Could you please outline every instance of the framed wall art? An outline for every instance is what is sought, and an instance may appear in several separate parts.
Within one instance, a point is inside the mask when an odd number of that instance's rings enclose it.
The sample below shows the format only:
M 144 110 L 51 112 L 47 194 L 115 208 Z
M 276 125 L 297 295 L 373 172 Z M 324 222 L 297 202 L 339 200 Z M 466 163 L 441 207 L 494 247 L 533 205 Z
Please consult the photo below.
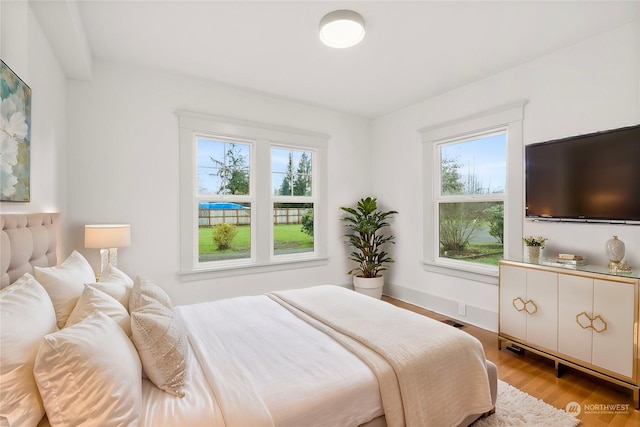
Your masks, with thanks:
M 0 187 L 0 201 L 30 202 L 30 148 L 31 126 L 31 89 L 6 65 L 4 61 L 0 60 Z

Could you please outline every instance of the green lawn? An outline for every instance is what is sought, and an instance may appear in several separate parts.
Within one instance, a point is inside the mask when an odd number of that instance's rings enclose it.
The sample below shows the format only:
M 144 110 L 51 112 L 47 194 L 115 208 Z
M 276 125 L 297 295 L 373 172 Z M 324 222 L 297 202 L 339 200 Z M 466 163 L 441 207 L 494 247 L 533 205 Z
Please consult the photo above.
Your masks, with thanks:
M 477 243 L 475 244 L 470 244 L 464 252 L 455 254 L 448 254 L 448 258 L 493 265 L 498 265 L 498 261 L 503 258 L 503 245 L 498 243 Z
M 230 248 L 225 250 L 219 250 L 213 240 L 212 235 L 213 228 L 199 228 L 199 249 L 200 261 L 246 258 L 250 257 L 250 226 L 238 226 L 236 235 L 233 240 Z M 301 225 L 297 224 L 279 225 L 274 226 L 274 250 L 276 254 L 296 252 L 308 252 L 313 250 L 313 238 L 301 231 Z

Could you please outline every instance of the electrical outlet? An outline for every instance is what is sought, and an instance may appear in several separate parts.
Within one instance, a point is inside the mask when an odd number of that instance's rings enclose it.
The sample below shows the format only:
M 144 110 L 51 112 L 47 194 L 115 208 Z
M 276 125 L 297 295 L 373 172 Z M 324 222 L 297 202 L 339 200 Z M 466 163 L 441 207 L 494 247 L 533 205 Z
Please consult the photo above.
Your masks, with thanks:
M 462 316 L 466 316 L 466 304 L 459 302 L 458 305 L 458 314 Z

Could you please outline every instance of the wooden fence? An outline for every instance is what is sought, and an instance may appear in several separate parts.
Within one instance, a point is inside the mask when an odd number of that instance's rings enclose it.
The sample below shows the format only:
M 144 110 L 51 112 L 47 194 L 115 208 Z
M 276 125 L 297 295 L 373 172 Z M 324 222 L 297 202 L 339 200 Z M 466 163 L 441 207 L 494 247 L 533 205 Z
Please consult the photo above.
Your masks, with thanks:
M 199 227 L 212 227 L 223 222 L 238 225 L 249 225 L 251 217 L 251 209 L 199 209 Z M 302 218 L 311 208 L 275 208 L 273 214 L 274 224 L 301 224 Z

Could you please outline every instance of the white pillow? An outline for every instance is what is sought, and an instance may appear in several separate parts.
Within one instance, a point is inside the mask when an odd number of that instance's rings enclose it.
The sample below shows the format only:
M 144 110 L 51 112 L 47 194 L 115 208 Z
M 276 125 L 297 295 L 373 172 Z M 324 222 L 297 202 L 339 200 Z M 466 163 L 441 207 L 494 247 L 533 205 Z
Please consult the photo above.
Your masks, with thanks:
M 173 305 L 169 297 L 163 289 L 153 283 L 149 279 L 136 277 L 131 293 L 129 303 L 129 310 L 133 311 L 145 305 L 155 301 L 161 304 L 171 310 L 173 310 Z
M 188 350 L 186 338 L 182 325 L 174 310 L 141 292 L 141 287 L 148 289 L 151 282 L 136 280 L 132 292 L 132 298 L 136 295 L 140 295 L 145 304 L 139 307 L 131 303 L 131 316 L 132 338 L 141 359 L 144 373 L 158 388 L 176 396 L 183 397 L 187 373 L 186 354 Z
M 79 297 L 83 291 L 85 283 L 90 283 L 95 281 L 95 275 L 88 261 L 78 251 L 74 251 L 61 265 L 52 267 L 34 267 L 35 276 L 38 281 L 46 290 L 50 297 L 55 309 L 58 328 L 63 328 Z
M 84 289 L 66 323 L 65 328 L 78 323 L 96 311 L 101 311 L 119 324 L 127 336 L 131 336 L 131 319 L 128 312 L 121 303 L 104 292 L 94 288 L 92 285 L 85 285 Z
M 141 364 L 135 349 L 120 327 L 112 319 L 100 312 L 95 312 L 79 323 L 44 337 L 36 358 L 34 374 L 51 426 L 91 425 L 104 427 L 115 426 L 133 426 L 138 424 L 142 405 L 142 391 Z
M 107 264 L 97 283 L 91 283 L 91 286 L 106 293 L 117 300 L 129 311 L 129 302 L 131 290 L 133 286 L 133 280 L 127 275 L 115 267 Z
M 28 272 L 11 285 L 0 291 L 0 418 L 11 426 L 36 425 L 43 416 L 45 411 L 33 375 L 33 368 L 37 352 L 43 337 L 56 330 L 56 320 L 53 306 L 47 292 Z

